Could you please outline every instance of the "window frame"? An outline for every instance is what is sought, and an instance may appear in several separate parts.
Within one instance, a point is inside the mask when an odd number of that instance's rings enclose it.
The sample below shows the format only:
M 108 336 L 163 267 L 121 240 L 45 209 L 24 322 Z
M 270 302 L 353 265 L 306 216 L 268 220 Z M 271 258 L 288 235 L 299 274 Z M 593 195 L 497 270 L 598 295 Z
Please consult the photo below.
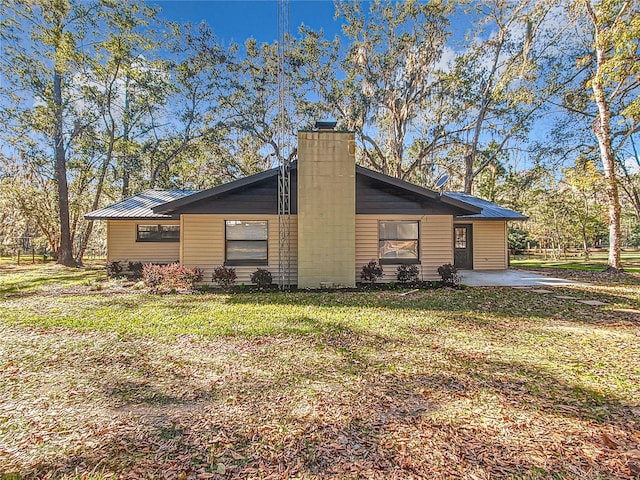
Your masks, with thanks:
M 224 266 L 265 266 L 269 264 L 269 220 L 244 220 L 224 219 Z M 265 223 L 266 229 L 266 238 L 263 240 L 239 240 L 235 239 L 230 241 L 237 242 L 265 242 L 265 249 L 266 259 L 228 259 L 228 251 L 227 224 L 229 222 L 260 222 Z
M 378 260 L 380 265 L 402 265 L 421 264 L 421 220 L 406 219 L 398 220 L 393 219 L 387 220 L 381 219 L 383 220 L 378 220 Z M 408 240 L 417 242 L 417 258 L 386 258 L 380 256 L 380 241 L 392 241 L 397 241 Z M 382 222 L 411 223 L 417 223 L 417 239 L 382 238 L 380 235 L 380 226 Z
M 179 243 L 181 238 L 181 228 L 180 224 L 166 224 L 140 223 L 136 223 L 136 242 L 147 243 Z M 157 237 L 153 238 L 140 238 L 140 227 L 157 227 Z M 178 227 L 178 234 L 177 238 L 162 238 L 162 227 Z

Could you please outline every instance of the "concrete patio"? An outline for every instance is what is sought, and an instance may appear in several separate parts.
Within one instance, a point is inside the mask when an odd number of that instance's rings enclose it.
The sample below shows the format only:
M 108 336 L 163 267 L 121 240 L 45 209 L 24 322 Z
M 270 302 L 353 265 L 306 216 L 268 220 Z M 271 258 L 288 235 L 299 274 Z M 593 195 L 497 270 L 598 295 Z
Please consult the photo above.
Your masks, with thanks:
M 578 285 L 584 285 L 584 283 L 555 277 L 542 275 L 535 273 L 522 270 L 479 271 L 462 270 L 458 272 L 461 277 L 461 283 L 468 286 L 500 286 L 523 287 L 530 287 Z

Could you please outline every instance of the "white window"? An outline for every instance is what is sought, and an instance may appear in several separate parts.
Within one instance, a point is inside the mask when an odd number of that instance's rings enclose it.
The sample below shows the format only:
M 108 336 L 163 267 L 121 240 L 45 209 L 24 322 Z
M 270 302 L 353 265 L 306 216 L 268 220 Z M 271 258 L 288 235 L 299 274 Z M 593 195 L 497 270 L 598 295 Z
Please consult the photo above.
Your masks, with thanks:
M 379 221 L 379 259 L 381 264 L 406 264 L 419 263 L 419 221 Z
M 226 220 L 225 225 L 225 238 L 226 242 L 225 265 L 267 265 L 268 261 L 268 221 L 262 221 Z
M 154 225 L 146 224 L 138 224 L 136 231 L 136 241 L 141 242 L 180 242 L 180 225 L 164 225 L 158 224 Z

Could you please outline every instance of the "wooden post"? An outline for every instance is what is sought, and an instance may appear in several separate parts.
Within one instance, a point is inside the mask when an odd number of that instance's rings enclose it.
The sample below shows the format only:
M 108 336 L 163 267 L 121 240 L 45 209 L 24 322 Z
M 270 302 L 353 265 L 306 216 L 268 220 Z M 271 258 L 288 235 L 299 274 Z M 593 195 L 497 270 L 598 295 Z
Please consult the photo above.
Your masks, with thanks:
M 32 248 L 32 264 L 35 264 L 35 248 Z
M 17 254 L 17 264 L 20 265 L 20 249 L 18 249 Z

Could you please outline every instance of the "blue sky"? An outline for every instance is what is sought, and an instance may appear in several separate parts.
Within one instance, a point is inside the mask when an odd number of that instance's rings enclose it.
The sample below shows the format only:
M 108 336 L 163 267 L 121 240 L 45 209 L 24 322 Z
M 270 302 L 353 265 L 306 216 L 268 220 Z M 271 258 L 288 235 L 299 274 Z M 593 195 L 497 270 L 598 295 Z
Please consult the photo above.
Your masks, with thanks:
M 159 6 L 162 10 L 161 17 L 167 20 L 197 24 L 204 20 L 211 26 L 216 36 L 226 44 L 230 42 L 243 43 L 248 38 L 252 37 L 261 42 L 270 42 L 278 39 L 277 26 L 278 2 L 274 0 L 253 1 L 209 0 L 185 0 L 157 1 L 152 0 L 147 3 Z M 340 22 L 334 19 L 335 8 L 332 0 L 291 0 L 289 4 L 290 14 L 289 24 L 291 33 L 295 33 L 296 29 L 302 23 L 316 29 L 322 28 L 329 37 L 339 32 Z
M 224 44 L 234 43 L 243 44 L 247 38 L 253 38 L 260 42 L 272 42 L 278 39 L 278 0 L 146 0 L 150 4 L 155 5 L 161 8 L 160 18 L 181 23 L 190 22 L 195 25 L 205 21 L 212 29 L 217 38 Z M 294 35 L 302 22 L 315 30 L 322 29 L 328 39 L 341 32 L 341 19 L 335 19 L 335 6 L 333 0 L 289 0 L 290 17 L 289 22 L 290 32 Z M 460 9 L 450 18 L 452 34 L 448 44 L 450 54 L 464 46 L 466 33 L 472 28 L 472 21 L 477 18 L 475 12 L 464 12 Z M 551 124 L 550 118 L 538 120 L 531 134 L 532 138 L 541 139 L 545 136 Z M 368 12 L 367 0 L 364 0 L 363 11 Z M 447 57 L 446 51 L 443 57 Z

